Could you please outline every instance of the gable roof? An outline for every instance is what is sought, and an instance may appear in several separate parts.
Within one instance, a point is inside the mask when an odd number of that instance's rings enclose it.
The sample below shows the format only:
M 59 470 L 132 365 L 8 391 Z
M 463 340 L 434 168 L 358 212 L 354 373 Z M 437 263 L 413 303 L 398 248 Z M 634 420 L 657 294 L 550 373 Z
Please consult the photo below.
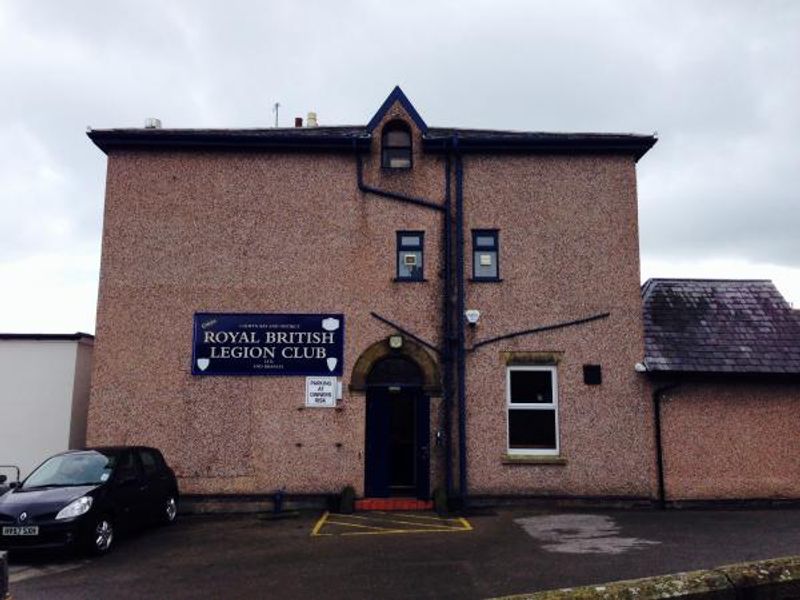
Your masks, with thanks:
M 800 374 L 800 311 L 793 310 L 770 280 L 760 280 L 649 279 L 642 288 L 645 337 L 645 364 L 650 372 L 730 374 Z
M 428 131 L 428 127 L 399 86 L 395 87 L 366 126 L 366 131 L 371 134 L 394 103 L 399 101 L 401 105 L 417 126 L 424 136 Z

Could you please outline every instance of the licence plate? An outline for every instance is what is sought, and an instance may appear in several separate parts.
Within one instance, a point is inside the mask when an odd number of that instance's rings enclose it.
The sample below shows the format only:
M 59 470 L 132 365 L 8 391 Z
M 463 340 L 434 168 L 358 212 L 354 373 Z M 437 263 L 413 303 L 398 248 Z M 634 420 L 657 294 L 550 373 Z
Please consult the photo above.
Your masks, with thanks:
M 26 526 L 22 527 L 2 527 L 2 535 L 7 536 L 35 536 L 39 534 L 39 530 L 38 526 Z

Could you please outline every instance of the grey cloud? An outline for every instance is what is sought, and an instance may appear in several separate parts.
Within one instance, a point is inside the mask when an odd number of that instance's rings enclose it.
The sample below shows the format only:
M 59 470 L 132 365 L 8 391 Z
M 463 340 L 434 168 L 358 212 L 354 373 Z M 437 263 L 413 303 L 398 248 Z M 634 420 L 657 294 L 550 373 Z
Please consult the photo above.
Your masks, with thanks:
M 762 2 L 598 0 L 565 2 L 413 1 L 398 5 L 374 1 L 210 1 L 71 2 L 14 0 L 0 4 L 0 144 L 0 263 L 51 252 L 97 253 L 101 225 L 105 158 L 84 136 L 84 127 L 140 126 L 146 116 L 159 116 L 167 127 L 270 126 L 272 103 L 280 100 L 282 125 L 312 109 L 324 124 L 365 123 L 395 83 L 400 83 L 430 124 L 532 130 L 660 132 L 660 143 L 639 163 L 642 252 L 663 259 L 697 256 L 734 257 L 799 268 L 797 238 L 800 117 L 800 3 L 784 0 Z

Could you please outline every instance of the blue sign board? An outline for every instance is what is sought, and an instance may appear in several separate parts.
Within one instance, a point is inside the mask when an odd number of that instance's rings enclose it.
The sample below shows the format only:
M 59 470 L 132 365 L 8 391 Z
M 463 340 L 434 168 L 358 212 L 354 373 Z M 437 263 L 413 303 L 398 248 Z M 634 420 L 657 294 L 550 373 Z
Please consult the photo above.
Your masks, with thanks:
M 251 314 L 229 313 L 196 313 L 194 317 L 194 333 L 192 371 L 193 375 L 264 376 L 342 376 L 343 358 L 344 319 L 342 314 Z

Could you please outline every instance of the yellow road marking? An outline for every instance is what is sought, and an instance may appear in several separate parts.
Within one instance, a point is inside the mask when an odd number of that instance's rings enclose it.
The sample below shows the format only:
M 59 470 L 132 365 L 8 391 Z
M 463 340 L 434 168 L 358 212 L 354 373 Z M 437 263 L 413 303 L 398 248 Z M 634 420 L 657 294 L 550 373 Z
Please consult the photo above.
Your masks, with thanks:
M 397 529 L 395 530 L 390 529 L 382 531 L 352 532 L 344 532 L 337 535 L 344 536 L 369 535 L 402 534 L 415 533 L 437 533 L 466 532 L 471 530 L 461 529 L 441 529 L 437 530 L 425 529 Z
M 371 511 L 375 514 L 385 515 L 394 517 L 395 516 L 404 518 L 419 519 L 432 520 L 440 522 L 456 522 L 461 523 L 464 519 L 459 517 L 453 518 L 448 518 L 436 516 L 422 515 L 390 512 L 380 511 Z
M 439 529 L 451 529 L 452 527 L 445 523 L 436 524 L 430 523 L 424 523 L 394 519 L 376 519 L 372 518 L 373 522 L 380 523 L 386 523 L 408 525 L 412 525 L 418 527 L 427 527 Z M 367 520 L 370 520 L 370 517 L 357 516 L 353 515 L 338 515 L 337 518 L 355 518 Z M 328 521 L 328 523 L 332 523 L 332 521 Z M 336 523 L 342 525 L 344 523 Z
M 324 535 L 319 533 L 320 530 L 329 516 L 329 512 L 325 511 L 321 517 L 317 522 L 311 533 L 311 536 Z
M 320 537 L 366 535 L 378 535 L 416 533 L 468 532 L 473 530 L 471 525 L 464 517 L 459 517 L 447 519 L 424 515 L 410 515 L 399 513 L 389 513 L 377 511 L 368 516 L 362 515 L 344 515 L 340 514 L 332 515 L 327 510 L 316 523 L 310 536 Z M 367 531 L 343 531 L 332 533 L 327 531 L 327 526 L 333 527 L 362 529 Z M 423 519 L 439 523 L 428 523 L 418 522 Z M 410 528 L 398 528 L 397 525 L 410 525 Z M 391 518 L 397 516 L 403 519 Z M 352 522 L 358 520 L 363 522 Z
M 368 529 L 382 531 L 386 531 L 387 529 L 386 527 L 372 526 L 354 523 L 344 523 L 332 520 L 328 520 L 327 524 L 331 525 L 335 525 L 347 527 L 363 528 Z

